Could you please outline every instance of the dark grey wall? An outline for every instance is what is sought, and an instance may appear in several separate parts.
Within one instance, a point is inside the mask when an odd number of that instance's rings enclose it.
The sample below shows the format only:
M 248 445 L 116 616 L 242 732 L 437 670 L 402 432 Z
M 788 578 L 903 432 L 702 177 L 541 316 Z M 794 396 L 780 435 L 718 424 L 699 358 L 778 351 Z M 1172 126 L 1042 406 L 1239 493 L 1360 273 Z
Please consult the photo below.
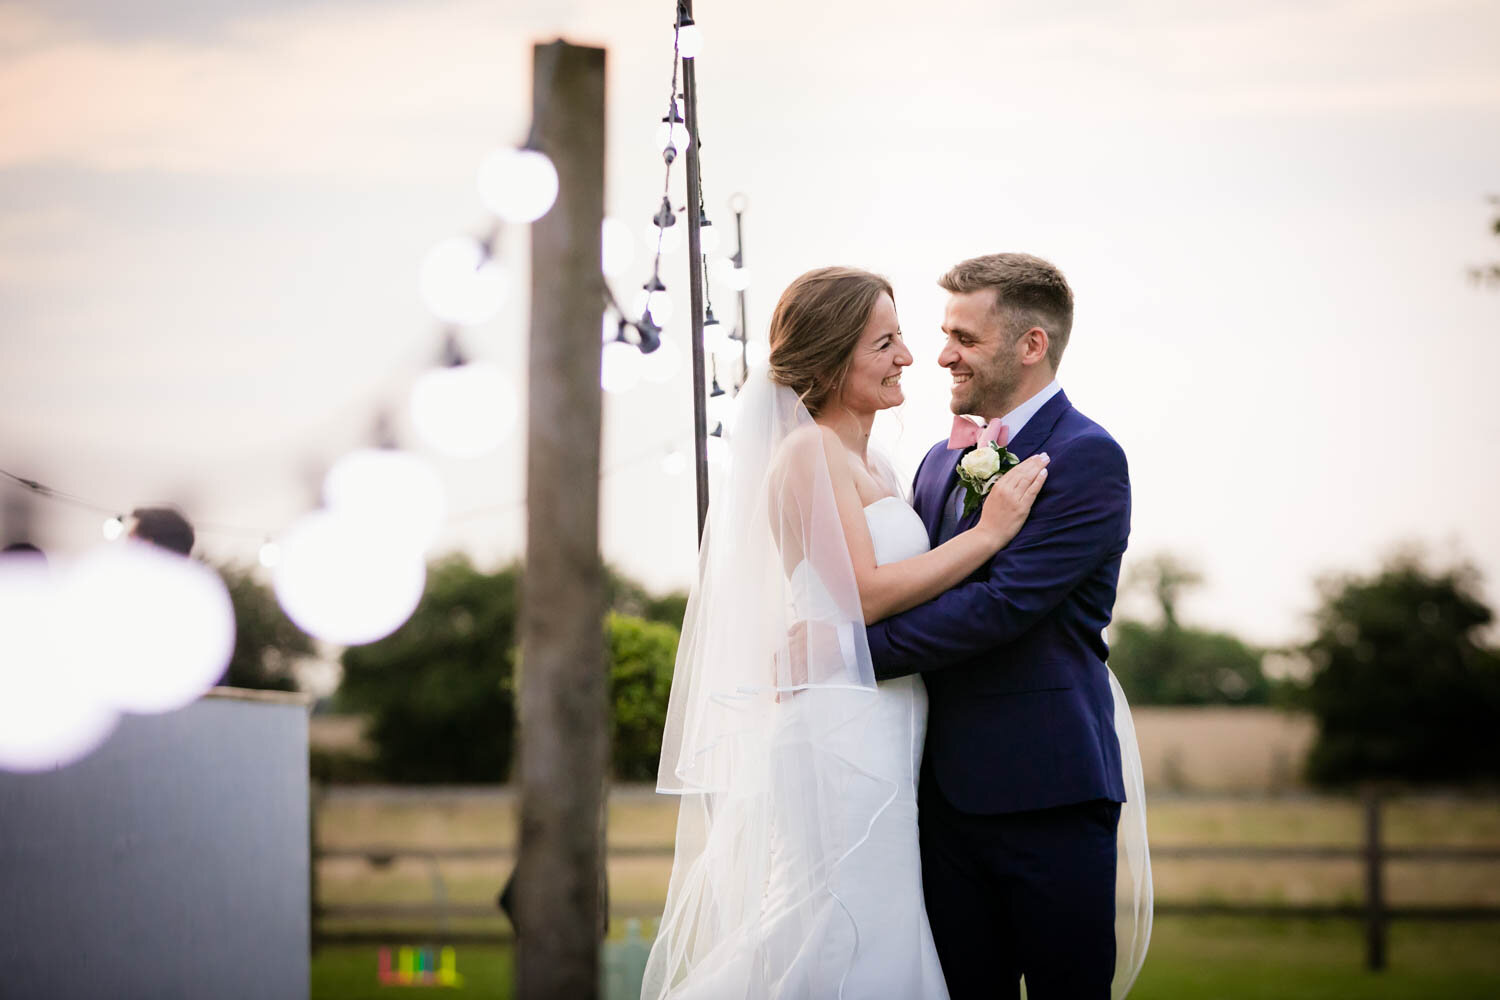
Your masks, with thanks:
M 70 767 L 44 774 L 0 774 L 0 996 L 52 1000 L 306 998 L 309 988 L 307 712 L 297 701 L 211 697 L 163 716 L 128 716 L 100 750 Z

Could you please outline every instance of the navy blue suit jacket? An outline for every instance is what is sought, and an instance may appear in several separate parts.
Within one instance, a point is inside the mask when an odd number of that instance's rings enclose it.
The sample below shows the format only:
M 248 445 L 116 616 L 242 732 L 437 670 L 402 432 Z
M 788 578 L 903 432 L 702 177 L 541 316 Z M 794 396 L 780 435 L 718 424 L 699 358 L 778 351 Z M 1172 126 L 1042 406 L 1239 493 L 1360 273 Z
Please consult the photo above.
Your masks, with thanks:
M 1008 448 L 1022 460 L 1044 449 L 1051 456 L 1047 481 L 1019 535 L 966 581 L 931 601 L 869 626 L 866 632 L 878 679 L 921 673 L 930 701 L 924 773 L 956 808 L 969 813 L 998 814 L 1103 799 L 1125 801 L 1102 631 L 1111 617 L 1130 521 L 1130 491 L 1125 453 L 1103 428 L 1084 416 L 1059 391 L 1028 422 Z M 955 485 L 959 452 L 940 442 L 926 455 L 916 475 L 914 504 L 936 546 L 943 506 Z M 961 531 L 977 522 L 978 512 L 958 522 Z

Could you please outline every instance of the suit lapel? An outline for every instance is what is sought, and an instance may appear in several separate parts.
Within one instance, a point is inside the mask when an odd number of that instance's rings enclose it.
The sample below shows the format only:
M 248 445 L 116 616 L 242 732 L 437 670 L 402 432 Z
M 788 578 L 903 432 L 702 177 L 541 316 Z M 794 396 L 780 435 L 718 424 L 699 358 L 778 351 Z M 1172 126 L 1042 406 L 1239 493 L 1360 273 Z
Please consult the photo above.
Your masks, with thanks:
M 1063 391 L 1059 391 L 1043 405 L 1026 424 L 1019 435 L 1006 448 L 1023 461 L 1038 452 L 1051 435 L 1058 422 L 1071 405 Z M 980 513 L 976 511 L 960 519 L 957 530 L 966 530 L 976 524 Z M 956 484 L 956 459 L 951 478 Z
M 918 511 L 928 532 L 930 544 L 936 548 L 945 502 L 956 482 L 957 463 L 963 451 L 958 449 L 935 448 L 922 469 L 917 486 L 918 502 Z

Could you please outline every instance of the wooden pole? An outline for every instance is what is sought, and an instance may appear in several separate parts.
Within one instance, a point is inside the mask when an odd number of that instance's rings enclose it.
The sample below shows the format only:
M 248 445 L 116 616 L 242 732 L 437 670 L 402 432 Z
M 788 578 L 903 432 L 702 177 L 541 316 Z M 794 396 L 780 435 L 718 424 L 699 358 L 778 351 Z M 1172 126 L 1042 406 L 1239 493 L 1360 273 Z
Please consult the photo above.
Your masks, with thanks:
M 708 504 L 706 378 L 706 366 L 703 341 L 704 299 L 700 215 L 701 187 L 695 59 L 683 59 L 685 122 L 690 137 L 686 153 L 687 188 L 688 248 L 690 266 L 690 283 L 695 459 L 698 524 L 698 538 L 701 543 L 706 520 Z M 692 16 L 692 0 L 679 0 L 679 21 Z
M 550 212 L 532 225 L 530 370 L 527 451 L 527 560 L 523 595 L 520 712 L 521 828 L 515 892 L 517 937 L 517 995 L 524 1000 L 565 997 L 591 1000 L 600 994 L 599 945 L 603 914 L 600 826 L 608 735 L 603 624 L 606 598 L 598 543 L 601 404 L 599 322 L 604 293 L 599 238 L 604 211 L 605 51 L 558 42 L 534 47 L 534 145 L 551 157 L 559 175 L 559 197 Z
M 1382 877 L 1383 854 L 1382 850 L 1381 803 L 1378 790 L 1371 785 L 1363 790 L 1363 805 L 1365 824 L 1366 926 L 1366 960 L 1369 971 L 1380 971 L 1386 967 L 1386 916 Z

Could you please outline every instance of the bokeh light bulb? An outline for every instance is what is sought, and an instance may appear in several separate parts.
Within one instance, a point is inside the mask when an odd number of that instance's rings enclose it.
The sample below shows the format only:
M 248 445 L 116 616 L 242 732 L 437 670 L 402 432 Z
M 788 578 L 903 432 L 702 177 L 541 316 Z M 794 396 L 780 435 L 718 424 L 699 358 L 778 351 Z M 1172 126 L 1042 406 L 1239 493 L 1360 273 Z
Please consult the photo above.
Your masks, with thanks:
M 477 180 L 480 194 L 486 206 L 503 220 L 513 223 L 529 223 L 546 214 L 555 202 L 558 191 L 558 175 L 550 158 L 539 150 L 504 148 L 491 152 L 480 164 Z
M 603 272 L 607 277 L 617 277 L 623 274 L 635 260 L 635 240 L 629 225 L 617 218 L 607 217 L 602 222 L 601 243 L 601 264 Z
M 258 560 L 261 566 L 270 569 L 275 568 L 279 562 L 280 554 L 280 549 L 275 541 L 267 541 L 260 546 L 258 553 Z
M 675 311 L 675 305 L 668 292 L 664 291 L 656 291 L 647 293 L 644 289 L 638 292 L 633 304 L 636 313 L 642 315 L 649 312 L 655 323 L 661 327 L 665 327 L 670 321 Z
M 469 237 L 453 237 L 439 242 L 426 255 L 421 268 L 419 282 L 422 298 L 429 309 L 440 319 L 463 325 L 474 325 L 488 321 L 497 314 L 509 289 L 509 275 L 499 263 L 488 257 L 479 242 Z
M 675 377 L 681 366 L 681 354 L 674 342 L 664 333 L 656 351 L 642 356 L 641 363 L 641 376 L 647 381 L 657 384 L 667 383 Z
M 680 27 L 677 31 L 677 46 L 679 55 L 684 59 L 694 59 L 701 53 L 704 43 L 704 38 L 700 28 L 696 23 L 690 23 Z
M 655 133 L 655 142 L 657 150 L 664 151 L 668 145 L 675 146 L 679 153 L 686 151 L 690 142 L 691 135 L 684 123 L 680 122 L 670 123 L 661 121 Z
M 43 560 L 0 555 L 0 771 L 37 772 L 68 765 L 96 749 L 114 729 L 118 714 L 101 699 L 77 668 L 77 659 L 59 655 L 60 637 L 78 629 L 79 623 L 62 603 L 56 580 Z
M 341 517 L 357 522 L 392 545 L 424 552 L 435 539 L 446 513 L 446 496 L 441 479 L 429 463 L 415 454 L 394 449 L 364 448 L 345 454 L 331 467 L 324 481 L 323 493 L 326 508 Z
M 70 620 L 87 625 L 68 637 L 66 656 L 87 673 L 91 689 L 105 705 L 121 711 L 150 714 L 171 711 L 192 702 L 217 681 L 227 667 L 234 648 L 235 614 L 223 579 L 207 565 L 133 539 L 125 544 L 93 549 L 69 565 L 62 579 L 63 607 Z
M 755 340 L 749 340 L 745 347 L 746 358 L 748 363 L 751 367 L 759 367 L 764 366 L 768 363 L 770 354 L 769 345 L 763 341 Z
M 344 645 L 355 645 L 376 641 L 396 630 L 409 618 L 421 598 L 425 582 L 425 568 L 420 551 L 392 544 L 365 525 L 323 509 L 302 516 L 280 539 L 282 558 L 272 577 L 279 605 L 299 628 L 320 639 Z
M 601 386 L 606 392 L 617 393 L 627 392 L 636 387 L 642 375 L 642 355 L 637 347 L 625 341 L 616 340 L 604 345 L 601 361 Z
M 114 541 L 119 539 L 122 535 L 124 531 L 124 522 L 120 517 L 115 516 L 107 519 L 103 522 L 102 529 L 102 535 L 106 541 Z
M 418 378 L 413 387 L 411 398 L 411 415 L 416 431 L 423 442 L 441 454 L 454 458 L 471 459 L 493 451 L 514 430 L 518 417 L 519 403 L 510 380 L 498 364 L 479 361 L 462 365 L 430 369 Z
M 718 249 L 719 243 L 718 227 L 711 225 L 700 227 L 700 249 L 703 255 L 708 255 L 713 253 Z

